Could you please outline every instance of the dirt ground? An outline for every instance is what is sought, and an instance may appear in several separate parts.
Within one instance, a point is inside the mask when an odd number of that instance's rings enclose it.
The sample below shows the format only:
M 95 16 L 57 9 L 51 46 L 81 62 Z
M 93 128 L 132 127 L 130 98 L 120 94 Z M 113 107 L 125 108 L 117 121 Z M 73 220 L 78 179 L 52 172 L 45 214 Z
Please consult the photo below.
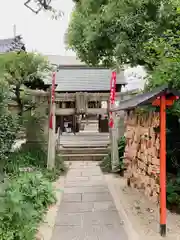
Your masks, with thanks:
M 159 232 L 159 206 L 151 202 L 140 192 L 138 190 L 127 187 L 126 183 L 126 179 L 120 177 L 116 175 L 110 175 L 105 175 L 105 177 L 111 192 L 115 200 L 116 206 L 120 211 L 121 216 L 122 214 L 121 210 L 123 210 L 124 218 L 124 225 L 126 225 L 126 230 L 129 232 L 133 232 L 129 238 L 135 240 L 135 233 L 136 235 L 136 239 L 145 240 L 143 239 L 150 240 L 158 240 L 162 239 L 173 240 L 180 240 L 180 215 L 168 212 L 167 210 L 167 237 L 165 238 L 160 237 Z

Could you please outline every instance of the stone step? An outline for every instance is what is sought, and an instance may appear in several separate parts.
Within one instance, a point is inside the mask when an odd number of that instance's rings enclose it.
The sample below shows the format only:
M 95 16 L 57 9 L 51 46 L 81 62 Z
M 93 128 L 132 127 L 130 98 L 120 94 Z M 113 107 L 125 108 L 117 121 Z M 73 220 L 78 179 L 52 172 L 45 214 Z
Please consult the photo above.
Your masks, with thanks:
M 65 161 L 100 161 L 106 156 L 108 155 L 106 154 L 59 154 L 63 159 Z
M 99 147 L 95 148 L 90 147 L 88 148 L 71 147 L 73 148 L 69 147 L 71 148 L 60 148 L 59 150 L 60 154 L 85 154 L 83 153 L 90 154 L 106 154 L 108 153 L 110 148 L 105 147 L 103 148 Z
M 86 149 L 95 148 L 93 149 L 102 148 L 108 148 L 110 144 L 111 143 L 102 143 L 104 142 L 96 143 L 91 143 L 93 142 L 89 143 L 83 142 L 82 143 L 78 142 L 80 143 L 76 142 L 77 143 L 72 142 L 72 143 L 70 142 L 68 143 L 59 144 L 58 147 L 60 149 L 68 149 L 73 148 Z

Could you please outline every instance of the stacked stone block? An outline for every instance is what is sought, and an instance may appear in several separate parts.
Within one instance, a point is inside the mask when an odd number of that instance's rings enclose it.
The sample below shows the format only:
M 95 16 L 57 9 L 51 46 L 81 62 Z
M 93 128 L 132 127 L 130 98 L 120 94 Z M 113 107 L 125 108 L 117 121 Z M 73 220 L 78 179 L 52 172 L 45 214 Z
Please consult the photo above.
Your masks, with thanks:
M 130 112 L 126 112 L 125 117 L 125 123 L 126 129 L 125 134 L 126 140 L 126 146 L 124 156 L 124 160 L 126 171 L 126 175 L 131 186 L 138 189 L 143 191 L 148 198 L 154 202 L 158 202 L 159 190 L 159 184 L 160 156 L 159 149 L 160 151 L 159 126 L 159 113 L 154 112 L 144 113 L 139 113 L 136 111 L 132 111 Z

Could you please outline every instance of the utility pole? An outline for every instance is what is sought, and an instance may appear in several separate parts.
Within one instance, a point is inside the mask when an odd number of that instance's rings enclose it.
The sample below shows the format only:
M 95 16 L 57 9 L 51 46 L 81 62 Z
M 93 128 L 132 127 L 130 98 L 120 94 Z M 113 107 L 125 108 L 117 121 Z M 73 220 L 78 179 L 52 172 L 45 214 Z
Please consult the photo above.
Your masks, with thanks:
M 14 24 L 13 27 L 13 33 L 14 39 L 16 36 L 17 32 L 16 28 L 16 24 Z

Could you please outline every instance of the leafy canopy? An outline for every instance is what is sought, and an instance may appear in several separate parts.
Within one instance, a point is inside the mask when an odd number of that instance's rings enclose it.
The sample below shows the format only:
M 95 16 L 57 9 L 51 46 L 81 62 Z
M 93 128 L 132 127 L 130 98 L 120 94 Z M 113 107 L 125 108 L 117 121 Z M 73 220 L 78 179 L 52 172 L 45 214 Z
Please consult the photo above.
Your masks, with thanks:
M 13 144 L 16 137 L 17 132 L 19 129 L 18 122 L 16 118 L 8 111 L 8 101 L 10 98 L 10 94 L 8 90 L 8 86 L 6 82 L 2 81 L 0 83 L 0 174 L 2 173 L 2 169 L 4 161 L 9 153 L 11 149 Z
M 44 87 L 44 79 L 51 73 L 53 69 L 49 62 L 44 57 L 40 55 L 35 53 L 31 53 L 21 52 L 19 53 L 11 52 L 9 53 L 1 54 L 0 57 L 0 78 L 7 82 L 12 87 L 11 89 L 13 90 L 13 94 L 15 94 L 15 100 L 18 104 L 20 109 L 20 115 L 22 115 L 23 107 L 22 91 L 21 91 L 24 86 L 35 89 L 37 88 L 40 89 Z
M 1 77 L 8 81 L 10 85 L 14 85 L 21 84 L 19 85 L 25 84 L 29 82 L 33 83 L 34 81 L 39 80 L 37 81 L 42 81 L 44 76 L 43 75 L 44 72 L 47 72 L 52 70 L 52 68 L 47 60 L 42 56 L 38 54 L 34 53 L 28 53 L 21 51 L 23 52 L 17 53 L 13 52 L 2 54 L 0 56 L 0 69 Z
M 154 67 L 153 71 L 150 72 L 147 83 L 146 90 L 150 90 L 156 87 L 163 85 L 164 83 L 168 83 L 171 86 L 177 89 L 180 89 L 180 35 L 180 31 L 174 29 L 174 32 L 173 30 L 169 30 L 165 32 L 163 36 L 159 38 L 156 38 L 146 46 L 146 52 L 149 57 L 149 61 L 154 63 Z
M 177 12 L 176 3 L 169 0 L 131 0 L 133 1 L 125 0 L 81 0 L 76 3 L 75 8 L 72 14 L 71 21 L 69 26 L 66 40 L 70 48 L 76 52 L 79 58 L 89 64 L 96 65 L 102 63 L 108 66 L 112 66 L 115 62 L 121 64 L 142 65 L 146 65 L 151 69 L 153 65 L 147 58 L 146 52 L 144 50 L 144 44 L 148 43 L 150 39 L 154 39 L 154 37 L 159 36 L 165 31 L 172 28 L 176 23 Z

